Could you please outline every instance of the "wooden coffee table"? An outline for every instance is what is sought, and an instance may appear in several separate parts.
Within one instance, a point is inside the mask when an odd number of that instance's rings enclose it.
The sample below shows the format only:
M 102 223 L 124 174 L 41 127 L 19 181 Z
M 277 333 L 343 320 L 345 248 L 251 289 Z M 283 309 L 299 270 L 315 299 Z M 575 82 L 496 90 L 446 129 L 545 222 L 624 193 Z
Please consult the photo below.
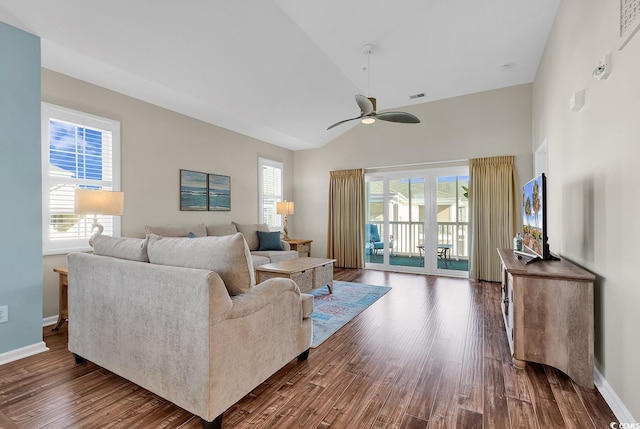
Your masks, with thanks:
M 328 287 L 330 293 L 333 293 L 333 263 L 337 260 L 331 259 L 305 257 L 257 266 L 255 269 L 256 273 L 256 281 L 259 283 L 268 279 L 276 277 L 287 278 L 294 280 L 302 292 L 304 292 L 324 286 Z

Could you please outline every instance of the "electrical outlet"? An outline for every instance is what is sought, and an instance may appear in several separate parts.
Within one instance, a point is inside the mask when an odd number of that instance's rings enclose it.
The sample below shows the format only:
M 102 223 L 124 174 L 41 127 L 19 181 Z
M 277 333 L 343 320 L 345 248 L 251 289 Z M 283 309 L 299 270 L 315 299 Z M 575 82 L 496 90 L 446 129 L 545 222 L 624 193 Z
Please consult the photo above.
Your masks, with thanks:
M 2 306 L 0 306 L 0 323 L 4 323 L 8 322 L 9 318 L 8 317 L 8 306 L 6 305 Z

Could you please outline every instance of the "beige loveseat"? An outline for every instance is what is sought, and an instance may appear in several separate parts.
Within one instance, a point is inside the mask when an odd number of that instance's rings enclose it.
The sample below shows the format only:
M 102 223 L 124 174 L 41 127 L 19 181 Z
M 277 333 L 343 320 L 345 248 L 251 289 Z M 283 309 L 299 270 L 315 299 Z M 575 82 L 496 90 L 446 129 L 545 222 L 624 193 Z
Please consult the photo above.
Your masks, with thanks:
M 288 279 L 271 279 L 256 285 L 248 247 L 240 233 L 228 236 L 193 238 L 165 238 L 154 235 L 141 239 L 98 236 L 94 242 L 95 254 L 73 253 L 68 256 L 69 304 L 69 350 L 75 354 L 77 363 L 89 360 L 139 385 L 201 417 L 203 427 L 220 427 L 224 411 L 293 359 L 306 360 L 312 339 L 313 296 L 300 293 L 296 284 Z
M 259 232 L 268 234 L 271 233 L 267 224 L 245 224 L 233 222 L 229 224 L 219 225 L 210 225 L 200 224 L 188 227 L 156 226 L 146 225 L 145 228 L 146 235 L 155 234 L 165 237 L 188 237 L 223 236 L 235 234 L 240 232 L 247 242 L 252 258 L 252 264 L 254 267 L 274 262 L 297 258 L 299 252 L 291 250 L 289 243 L 279 239 L 277 240 L 282 249 L 275 250 L 267 245 L 264 251 L 260 248 L 265 246 L 261 241 L 259 237 Z M 276 231 L 274 234 L 279 235 Z

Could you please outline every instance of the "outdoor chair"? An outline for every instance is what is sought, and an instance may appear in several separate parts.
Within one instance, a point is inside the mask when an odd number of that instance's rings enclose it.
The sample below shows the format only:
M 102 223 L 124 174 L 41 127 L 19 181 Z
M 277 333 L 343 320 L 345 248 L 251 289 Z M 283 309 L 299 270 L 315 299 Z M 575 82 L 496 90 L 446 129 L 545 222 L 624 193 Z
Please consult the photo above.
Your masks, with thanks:
M 373 224 L 367 224 L 367 231 L 366 229 L 367 237 L 367 249 L 373 254 L 377 254 L 378 250 L 384 249 L 384 242 L 380 238 L 377 225 Z M 394 236 L 390 235 L 388 244 L 390 253 L 392 252 L 393 248 L 393 237 Z

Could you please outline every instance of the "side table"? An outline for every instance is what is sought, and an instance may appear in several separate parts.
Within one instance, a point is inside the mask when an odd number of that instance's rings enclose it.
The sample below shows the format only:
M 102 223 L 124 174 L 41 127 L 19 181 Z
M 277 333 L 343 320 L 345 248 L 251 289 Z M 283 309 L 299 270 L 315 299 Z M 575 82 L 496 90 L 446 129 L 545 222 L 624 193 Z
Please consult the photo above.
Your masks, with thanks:
M 299 252 L 299 257 L 308 257 L 311 255 L 310 250 L 311 244 L 313 240 L 303 239 L 290 239 L 285 241 L 290 244 L 291 250 L 295 250 Z
M 52 330 L 55 331 L 59 329 L 64 323 L 68 317 L 68 300 L 67 296 L 68 286 L 68 271 L 66 267 L 62 267 L 60 268 L 55 268 L 53 271 L 59 274 L 59 314 L 57 322 L 55 326 Z

